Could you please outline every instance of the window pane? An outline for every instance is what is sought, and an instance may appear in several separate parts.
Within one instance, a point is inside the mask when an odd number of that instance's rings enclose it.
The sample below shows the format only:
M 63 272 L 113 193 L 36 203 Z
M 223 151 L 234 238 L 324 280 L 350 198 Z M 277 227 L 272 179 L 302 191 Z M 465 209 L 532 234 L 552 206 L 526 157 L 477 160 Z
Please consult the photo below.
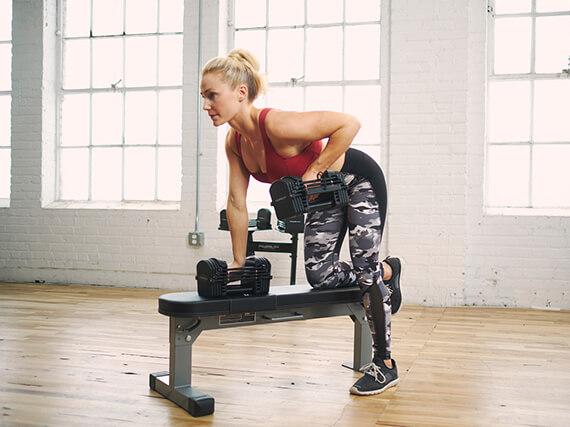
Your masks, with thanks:
M 181 148 L 159 148 L 158 153 L 158 178 L 157 195 L 159 200 L 173 201 L 177 201 L 181 200 Z
M 529 13 L 531 10 L 531 0 L 495 0 L 495 14 L 516 13 Z
M 280 0 L 269 0 L 269 26 L 300 25 L 304 25 L 304 0 L 290 0 L 286 1 Z
M 309 24 L 333 23 L 342 22 L 343 10 L 343 0 L 307 0 L 307 20 Z
M 93 103 L 93 124 L 92 135 L 93 145 L 118 145 L 122 144 L 123 110 L 123 95 L 119 93 L 96 93 L 92 95 Z
M 170 90 L 168 91 L 161 91 L 159 94 L 159 129 L 158 144 L 180 145 L 182 141 L 182 90 Z
M 6 199 L 10 197 L 10 187 L 11 165 L 11 153 L 10 149 L 4 148 L 0 148 L 0 198 Z
M 531 18 L 499 18 L 495 20 L 495 40 L 494 63 L 494 71 L 496 74 L 517 73 L 530 73 L 531 22 Z
M 345 89 L 345 112 L 353 115 L 359 119 L 361 123 L 361 128 L 356 137 L 353 143 L 360 144 L 380 144 L 380 129 L 381 117 L 380 88 L 379 84 L 371 86 L 347 86 Z
M 125 31 L 127 34 L 148 33 L 153 33 L 157 32 L 158 16 L 157 18 L 158 7 L 157 0 L 126 0 L 126 8 Z
M 89 40 L 69 40 L 64 42 L 64 62 L 63 85 L 65 89 L 88 88 L 90 83 L 90 47 Z
M 306 87 L 306 91 L 305 110 L 308 111 L 322 110 L 327 111 L 342 111 L 342 87 L 338 86 L 319 86 L 315 87 Z
M 132 92 L 126 94 L 125 119 L 125 144 L 155 144 L 156 140 L 157 110 L 157 105 L 156 92 Z
M 570 11 L 570 0 L 537 0 L 536 4 L 536 8 L 537 12 L 551 12 L 566 11 Z
M 535 145 L 533 155 L 533 207 L 570 207 L 570 167 L 570 145 Z
M 182 32 L 183 30 L 184 9 L 183 0 L 160 0 L 160 15 L 159 32 Z
M 122 148 L 93 148 L 92 155 L 92 200 L 116 201 L 122 199 Z
M 64 33 L 65 37 L 89 36 L 90 27 L 90 0 L 65 0 L 65 12 Z
M 61 146 L 87 146 L 89 143 L 89 94 L 68 94 L 63 97 L 62 106 L 62 123 Z
M 155 86 L 157 83 L 156 63 L 157 65 L 157 36 L 143 36 L 141 37 L 130 37 L 126 38 L 126 56 L 125 79 L 125 83 L 127 87 L 144 86 Z
M 0 41 L 6 41 L 11 40 L 12 36 L 11 37 L 12 12 L 12 0 L 0 0 Z
M 88 200 L 88 166 L 89 150 L 86 148 L 80 148 L 78 149 L 62 149 L 60 152 L 60 198 L 64 200 Z
M 310 81 L 321 80 L 319 81 L 340 80 L 342 77 L 342 32 L 340 27 L 333 27 L 331 28 L 309 28 L 307 31 L 307 46 L 306 69 L 306 80 Z
M 363 0 L 353 1 L 347 0 L 346 5 L 345 18 L 346 22 L 353 22 L 376 21 L 380 20 L 380 0 Z
M 93 0 L 92 9 L 93 7 L 93 35 L 117 35 L 123 33 L 123 15 L 124 9 L 123 0 Z
M 537 17 L 536 22 L 536 63 L 535 68 L 537 73 L 559 73 L 564 69 L 570 68 L 570 16 L 554 16 L 550 17 Z
M 529 185 L 530 157 L 529 146 L 490 146 L 487 167 L 487 206 L 515 207 L 525 207 L 529 205 Z
M 303 89 L 300 87 L 273 87 L 267 92 L 268 104 L 273 108 L 294 111 L 303 111 Z
M 260 182 L 252 178 L 249 182 L 247 197 L 247 202 L 261 202 L 266 206 L 270 205 L 271 201 L 269 190 L 269 184 Z
M 125 200 L 155 200 L 155 149 L 142 147 L 125 148 Z
M 113 84 L 116 84 L 123 79 L 123 42 L 122 38 L 101 38 L 92 40 L 93 52 L 93 87 L 102 88 L 111 88 Z M 116 86 L 123 86 L 122 83 Z
M 0 95 L 0 146 L 10 146 L 11 136 L 11 95 Z
M 493 142 L 524 141 L 529 141 L 530 107 L 530 82 L 526 81 L 519 81 L 515 82 L 491 82 L 489 85 L 489 125 L 488 129 L 489 141 Z
M 266 23 L 266 0 L 235 0 L 235 24 L 236 28 L 257 27 L 263 27 Z
M 237 31 L 235 34 L 235 47 L 245 49 L 251 52 L 257 59 L 260 65 L 260 72 L 264 73 L 266 68 L 265 67 L 265 31 L 261 30 L 253 30 L 249 31 Z
M 268 38 L 268 77 L 270 81 L 290 81 L 291 78 L 298 78 L 303 76 L 303 60 L 302 56 L 303 48 L 303 30 L 300 29 L 288 30 L 270 30 Z
M 182 61 L 183 57 L 182 44 L 182 35 L 169 35 L 165 36 L 159 36 L 159 85 L 182 85 L 182 69 L 183 65 Z
M 380 67 L 380 25 L 361 25 L 359 26 L 350 26 L 345 28 L 345 79 L 349 80 L 372 79 L 379 79 Z
M 537 141 L 570 141 L 570 81 L 566 80 L 554 80 L 550 81 L 535 81 L 534 129 L 534 139 Z
M 11 90 L 11 44 L 0 44 L 0 91 L 7 91 Z

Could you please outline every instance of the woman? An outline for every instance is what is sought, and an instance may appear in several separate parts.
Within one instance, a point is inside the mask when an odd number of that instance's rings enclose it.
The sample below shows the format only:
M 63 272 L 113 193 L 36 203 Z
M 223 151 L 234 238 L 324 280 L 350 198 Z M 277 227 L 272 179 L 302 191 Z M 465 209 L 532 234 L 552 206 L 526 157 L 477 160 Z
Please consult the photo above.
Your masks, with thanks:
M 349 205 L 344 208 L 335 208 L 308 214 L 305 227 L 305 264 L 308 281 L 314 288 L 332 288 L 358 285 L 362 291 L 362 300 L 372 334 L 374 355 L 373 362 L 365 368 L 365 374 L 349 389 L 352 394 L 365 395 L 380 393 L 398 382 L 397 366 L 390 353 L 391 314 L 399 309 L 401 298 L 399 283 L 401 265 L 397 258 L 389 258 L 379 262 L 379 249 L 386 212 L 386 186 L 381 169 L 370 157 L 349 147 L 360 127 L 359 122 L 350 115 L 333 112 L 292 112 L 267 109 L 260 110 L 253 106 L 254 99 L 264 90 L 264 82 L 260 74 L 257 60 L 247 51 L 235 49 L 225 57 L 212 58 L 202 70 L 201 94 L 204 99 L 203 107 L 216 127 L 226 123 L 231 125 L 226 137 L 225 148 L 229 164 L 229 191 L 227 210 L 234 260 L 229 267 L 240 267 L 245 263 L 248 221 L 246 197 L 250 175 L 262 182 L 268 183 L 287 175 L 301 176 L 304 181 L 317 179 L 324 170 L 341 171 L 348 187 Z M 352 264 L 338 260 L 338 254 L 348 226 Z M 321 141 L 325 138 L 329 138 L 326 146 Z

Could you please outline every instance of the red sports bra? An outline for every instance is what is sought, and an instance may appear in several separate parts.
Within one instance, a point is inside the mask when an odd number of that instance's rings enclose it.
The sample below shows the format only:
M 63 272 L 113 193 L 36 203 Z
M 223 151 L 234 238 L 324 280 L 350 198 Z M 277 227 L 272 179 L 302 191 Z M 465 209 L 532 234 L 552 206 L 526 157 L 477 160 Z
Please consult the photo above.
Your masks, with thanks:
M 322 140 L 314 141 L 309 145 L 300 153 L 292 157 L 284 157 L 279 155 L 275 150 L 268 137 L 265 126 L 265 120 L 267 113 L 272 109 L 266 108 L 260 112 L 259 119 L 259 124 L 265 150 L 266 165 L 267 173 L 250 173 L 256 179 L 261 182 L 270 183 L 284 176 L 297 176 L 301 177 L 305 172 L 310 164 L 319 156 L 322 150 Z M 241 149 L 241 135 L 236 131 L 236 143 L 239 157 L 242 158 Z

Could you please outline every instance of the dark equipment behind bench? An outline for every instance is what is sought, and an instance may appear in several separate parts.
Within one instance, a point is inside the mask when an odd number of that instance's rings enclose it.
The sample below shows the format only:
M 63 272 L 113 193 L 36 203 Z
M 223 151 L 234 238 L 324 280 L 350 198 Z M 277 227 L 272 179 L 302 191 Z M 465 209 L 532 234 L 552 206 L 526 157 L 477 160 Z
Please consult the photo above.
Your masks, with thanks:
M 291 235 L 291 242 L 282 242 L 254 241 L 253 232 L 264 230 L 272 230 L 271 221 L 271 210 L 263 208 L 258 210 L 256 218 L 248 220 L 248 233 L 247 248 L 246 252 L 247 256 L 254 256 L 256 252 L 279 253 L 289 253 L 291 258 L 290 277 L 290 285 L 295 285 L 296 281 L 298 234 L 304 233 L 304 214 L 300 214 L 296 216 L 282 220 L 277 220 L 277 230 L 282 233 L 287 233 Z M 220 211 L 220 221 L 218 229 L 221 230 L 229 231 L 229 226 L 225 209 Z
M 180 406 L 195 417 L 212 414 L 214 410 L 214 398 L 197 390 L 191 383 L 192 363 L 192 345 L 202 331 L 214 329 L 346 315 L 350 316 L 354 323 L 353 361 L 342 365 L 358 371 L 371 360 L 371 337 L 361 300 L 360 289 L 356 287 L 327 290 L 314 290 L 306 285 L 272 287 L 268 295 L 219 299 L 204 299 L 195 292 L 179 292 L 162 295 L 159 299 L 159 313 L 170 317 L 169 336 L 170 350 L 169 372 L 161 372 L 150 374 L 150 388 Z

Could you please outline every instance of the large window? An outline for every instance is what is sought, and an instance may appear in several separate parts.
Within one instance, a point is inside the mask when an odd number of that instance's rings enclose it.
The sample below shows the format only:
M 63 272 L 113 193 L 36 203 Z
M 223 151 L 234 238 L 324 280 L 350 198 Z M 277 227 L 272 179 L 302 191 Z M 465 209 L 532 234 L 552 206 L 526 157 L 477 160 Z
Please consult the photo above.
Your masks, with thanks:
M 489 9 L 491 19 L 490 32 L 491 51 L 488 111 L 487 178 L 487 207 L 545 208 L 570 208 L 570 0 L 497 0 Z
M 328 110 L 349 112 L 360 119 L 362 127 L 352 146 L 367 152 L 379 162 L 380 152 L 380 13 L 381 5 L 379 0 L 235 0 L 233 7 L 234 46 L 244 48 L 254 53 L 259 60 L 270 86 L 266 97 L 259 100 L 258 105 L 289 110 Z M 269 199 L 267 186 L 251 180 L 248 198 L 250 202 L 267 205 Z
M 175 201 L 180 200 L 181 180 L 182 53 L 183 0 L 63 0 L 61 9 L 63 22 L 61 90 L 60 94 L 61 110 L 58 144 L 58 200 L 106 201 L 158 200 Z
M 7 205 L 10 195 L 11 159 L 11 64 L 12 53 L 11 51 L 12 45 L 11 41 L 12 7 L 12 0 L 0 0 L 0 206 Z

